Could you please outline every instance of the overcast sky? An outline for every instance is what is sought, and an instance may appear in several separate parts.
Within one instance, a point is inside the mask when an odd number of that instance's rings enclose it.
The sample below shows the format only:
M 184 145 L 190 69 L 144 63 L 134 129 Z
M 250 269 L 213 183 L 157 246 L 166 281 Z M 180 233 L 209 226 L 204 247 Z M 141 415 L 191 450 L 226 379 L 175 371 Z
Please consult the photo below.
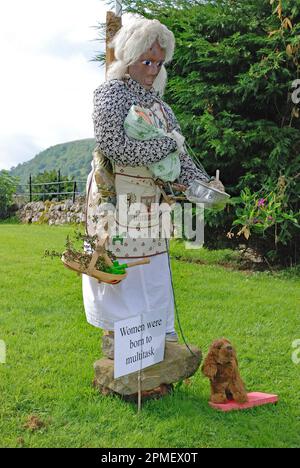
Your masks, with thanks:
M 101 45 L 97 38 L 97 31 L 94 27 L 100 22 L 105 21 L 106 12 L 108 8 L 104 0 L 11 0 L 1 3 L 0 16 L 0 55 L 1 59 L 0 114 L 0 169 L 8 169 L 20 163 L 31 159 L 40 151 L 62 142 L 93 137 L 92 112 L 93 91 L 104 79 L 104 72 L 98 63 L 89 61 L 100 51 Z

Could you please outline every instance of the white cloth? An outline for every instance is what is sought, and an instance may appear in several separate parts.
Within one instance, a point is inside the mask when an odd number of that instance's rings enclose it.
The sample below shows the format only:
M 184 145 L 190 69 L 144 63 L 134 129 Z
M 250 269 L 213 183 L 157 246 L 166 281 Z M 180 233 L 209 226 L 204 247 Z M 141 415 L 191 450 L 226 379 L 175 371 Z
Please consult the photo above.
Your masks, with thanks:
M 83 299 L 87 322 L 93 326 L 107 330 L 114 330 L 114 322 L 144 313 L 150 313 L 155 310 L 160 310 L 167 314 L 166 328 L 166 332 L 170 332 L 174 331 L 174 303 L 170 272 L 168 262 L 168 254 L 165 253 L 151 257 L 150 264 L 137 266 L 127 269 L 127 278 L 115 285 L 100 283 L 95 279 L 86 275 L 82 274 Z M 119 259 L 119 263 L 126 263 L 126 259 Z
M 167 133 L 167 135 L 176 141 L 178 150 L 181 152 L 184 150 L 185 137 L 178 132 L 174 129 L 171 133 Z

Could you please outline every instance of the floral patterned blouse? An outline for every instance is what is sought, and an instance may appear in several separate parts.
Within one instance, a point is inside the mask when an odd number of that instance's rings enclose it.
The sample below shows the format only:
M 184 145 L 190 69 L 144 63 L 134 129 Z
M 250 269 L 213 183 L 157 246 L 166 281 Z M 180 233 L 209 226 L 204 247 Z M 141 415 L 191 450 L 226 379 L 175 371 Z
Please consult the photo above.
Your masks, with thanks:
M 159 139 L 152 139 L 145 141 L 136 140 L 127 136 L 124 130 L 124 121 L 132 105 L 137 105 L 150 108 L 157 101 L 163 109 L 170 132 L 175 129 L 181 133 L 179 124 L 171 108 L 162 100 L 154 89 L 147 90 L 140 84 L 127 75 L 123 80 L 114 79 L 106 82 L 99 86 L 94 93 L 94 104 L 93 119 L 97 148 L 114 163 L 125 166 L 148 166 L 159 161 L 177 149 L 177 144 L 173 139 L 167 136 Z M 185 150 L 180 153 L 181 173 L 177 182 L 188 186 L 196 179 L 208 181 L 210 179 L 206 172 L 198 168 Z

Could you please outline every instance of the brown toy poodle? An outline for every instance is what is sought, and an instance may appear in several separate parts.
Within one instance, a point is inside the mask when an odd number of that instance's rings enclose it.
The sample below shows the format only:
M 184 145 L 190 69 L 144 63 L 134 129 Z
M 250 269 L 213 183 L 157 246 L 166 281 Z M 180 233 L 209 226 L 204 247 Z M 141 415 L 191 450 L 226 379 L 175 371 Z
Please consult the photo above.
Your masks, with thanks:
M 210 401 L 214 403 L 224 403 L 232 399 L 239 403 L 244 403 L 248 401 L 247 395 L 244 384 L 239 373 L 236 353 L 229 340 L 222 338 L 213 342 L 205 359 L 202 368 L 202 373 L 210 379 L 211 387 L 211 394 Z

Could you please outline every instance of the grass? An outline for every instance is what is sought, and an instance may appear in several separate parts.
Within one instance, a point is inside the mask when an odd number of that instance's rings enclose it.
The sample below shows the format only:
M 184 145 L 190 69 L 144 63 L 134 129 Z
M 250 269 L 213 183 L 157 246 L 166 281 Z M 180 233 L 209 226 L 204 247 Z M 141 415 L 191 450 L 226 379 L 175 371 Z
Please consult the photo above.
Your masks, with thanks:
M 0 364 L 0 447 L 177 447 L 300 447 L 300 365 L 292 363 L 293 341 L 300 338 L 299 295 L 299 279 L 290 273 L 286 277 L 264 273 L 245 274 L 239 271 L 231 271 L 218 265 L 222 252 L 200 252 L 207 257 L 204 264 L 177 261 L 179 244 L 172 246 L 172 271 L 177 303 L 184 332 L 189 343 L 199 346 L 205 355 L 211 340 L 226 335 L 237 347 L 241 373 L 249 391 L 277 392 L 280 399 L 278 404 L 225 414 L 214 411 L 208 406 L 209 382 L 198 371 L 189 385 L 177 385 L 173 394 L 161 400 L 145 402 L 141 414 L 137 415 L 136 406 L 114 397 L 101 396 L 91 385 L 93 378 L 93 362 L 101 357 L 101 331 L 86 323 L 82 302 L 80 277 L 63 268 L 58 260 L 41 259 L 45 249 L 63 250 L 66 235 L 73 232 L 74 228 L 39 225 L 4 224 L 0 225 L 0 339 L 5 341 L 7 348 L 7 364 Z M 45 425 L 35 429 L 25 425 L 33 414 Z M 197 257 L 198 251 L 190 251 Z
M 230 263 L 237 266 L 240 260 L 240 256 L 238 252 L 229 249 L 209 250 L 205 248 L 193 249 L 189 248 L 185 248 L 185 245 L 189 246 L 189 244 L 182 241 L 173 239 L 171 242 L 172 256 L 178 260 L 182 260 L 187 262 L 200 263 L 208 265 Z

